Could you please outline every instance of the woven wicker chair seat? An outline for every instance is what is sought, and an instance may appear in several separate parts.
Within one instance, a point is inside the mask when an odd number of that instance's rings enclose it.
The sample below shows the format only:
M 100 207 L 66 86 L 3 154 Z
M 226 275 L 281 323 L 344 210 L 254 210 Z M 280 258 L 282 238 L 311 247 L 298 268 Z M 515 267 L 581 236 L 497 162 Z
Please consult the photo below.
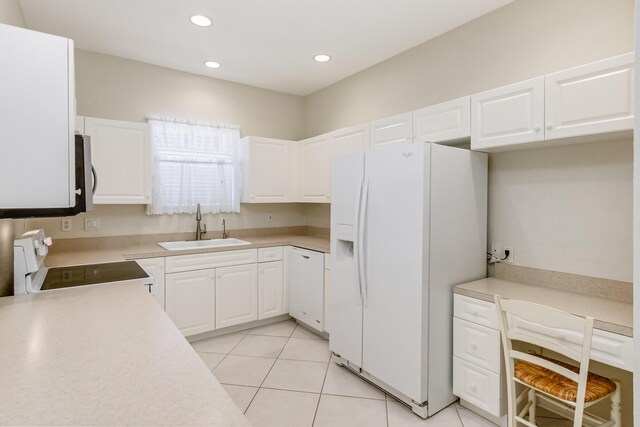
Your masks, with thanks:
M 576 402 L 577 394 L 577 383 L 561 375 L 541 366 L 525 361 L 520 360 L 515 363 L 515 377 L 522 382 L 534 388 L 567 401 Z M 587 381 L 585 402 L 592 402 L 608 395 L 616 390 L 616 384 L 609 379 L 590 372 L 589 371 Z M 536 356 L 546 359 L 577 373 L 580 372 L 578 368 L 572 365 L 543 356 L 537 355 Z

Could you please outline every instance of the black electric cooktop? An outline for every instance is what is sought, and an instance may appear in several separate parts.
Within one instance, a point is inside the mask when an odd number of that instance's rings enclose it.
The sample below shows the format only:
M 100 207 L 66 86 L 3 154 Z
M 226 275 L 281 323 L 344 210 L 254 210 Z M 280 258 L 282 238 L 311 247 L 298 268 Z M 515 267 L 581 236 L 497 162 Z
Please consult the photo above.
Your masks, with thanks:
M 84 265 L 65 267 L 58 267 L 49 269 L 42 285 L 41 290 L 49 290 L 88 285 L 108 283 L 147 278 L 149 275 L 134 261 L 124 261 L 109 263 Z

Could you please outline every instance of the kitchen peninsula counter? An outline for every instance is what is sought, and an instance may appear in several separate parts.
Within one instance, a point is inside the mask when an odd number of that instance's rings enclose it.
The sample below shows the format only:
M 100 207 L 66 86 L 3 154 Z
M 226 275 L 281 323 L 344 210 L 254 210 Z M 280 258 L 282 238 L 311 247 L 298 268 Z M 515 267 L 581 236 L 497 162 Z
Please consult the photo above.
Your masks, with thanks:
M 0 425 L 195 425 L 248 426 L 247 420 L 215 377 L 143 286 L 128 284 L 114 284 L 107 286 L 90 286 L 59 291 L 0 298 L 0 340 L 2 347 L 0 354 Z

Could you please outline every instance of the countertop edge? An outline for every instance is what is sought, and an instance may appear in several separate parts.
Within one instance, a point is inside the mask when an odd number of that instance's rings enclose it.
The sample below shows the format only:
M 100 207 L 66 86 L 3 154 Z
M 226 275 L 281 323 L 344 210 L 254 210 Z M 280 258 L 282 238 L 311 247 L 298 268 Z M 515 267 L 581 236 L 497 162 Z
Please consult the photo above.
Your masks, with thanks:
M 594 328 L 603 331 L 625 336 L 632 338 L 633 336 L 633 328 L 626 326 L 600 320 L 595 319 Z M 494 294 L 488 294 L 484 292 L 476 291 L 462 287 L 470 285 L 472 282 L 454 286 L 453 291 L 456 294 L 488 302 L 494 303 Z M 521 285 L 530 286 L 537 286 L 539 285 L 524 284 Z M 538 287 L 544 288 L 542 285 Z M 502 280 L 501 278 L 496 280 Z M 518 281 L 513 283 L 519 283 Z

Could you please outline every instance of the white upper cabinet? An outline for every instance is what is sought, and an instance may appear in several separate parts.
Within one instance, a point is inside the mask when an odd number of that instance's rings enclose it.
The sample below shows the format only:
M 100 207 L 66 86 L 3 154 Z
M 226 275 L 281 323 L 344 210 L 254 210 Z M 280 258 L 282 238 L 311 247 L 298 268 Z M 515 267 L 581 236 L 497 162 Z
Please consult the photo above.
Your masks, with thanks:
M 634 110 L 633 99 L 634 63 L 633 52 L 623 55 L 547 75 L 545 79 L 545 105 L 546 139 L 565 138 L 633 129 Z
M 455 142 L 465 140 L 470 137 L 470 95 L 457 99 L 424 108 L 413 112 L 413 136 L 414 142 Z
M 491 90 L 471 96 L 471 149 L 485 151 L 491 151 L 502 147 L 526 143 L 544 139 L 544 76 L 534 79 Z
M 63 208 L 75 206 L 75 139 L 73 130 L 75 111 L 74 49 L 72 40 L 12 26 L 0 24 L 0 180 L 2 187 L 0 194 L 0 208 Z
M 93 200 L 95 204 L 149 204 L 151 197 L 152 157 L 151 149 L 150 130 L 148 124 L 119 121 L 85 117 L 85 134 L 91 137 L 92 162 L 96 172 L 97 185 Z
M 214 330 L 215 326 L 215 269 L 209 269 L 168 274 L 165 275 L 166 312 L 184 336 L 188 336 Z
M 258 319 L 258 296 L 257 273 L 257 264 L 247 264 L 243 265 L 216 268 L 216 328 L 222 328 L 248 322 L 253 321 Z
M 243 180 L 242 203 L 263 203 L 288 202 L 293 200 L 294 179 L 291 158 L 294 142 L 286 140 L 256 137 L 246 137 L 241 140 L 243 168 Z
M 368 150 L 369 142 L 369 123 L 336 131 L 331 134 L 331 157 L 336 156 L 355 153 L 361 153 Z
M 300 201 L 305 202 L 330 202 L 330 152 L 331 134 L 326 134 L 304 140 L 299 142 L 300 190 Z
M 412 113 L 405 113 L 375 121 L 370 123 L 370 138 L 369 149 L 372 150 L 381 146 L 400 143 L 412 142 Z

